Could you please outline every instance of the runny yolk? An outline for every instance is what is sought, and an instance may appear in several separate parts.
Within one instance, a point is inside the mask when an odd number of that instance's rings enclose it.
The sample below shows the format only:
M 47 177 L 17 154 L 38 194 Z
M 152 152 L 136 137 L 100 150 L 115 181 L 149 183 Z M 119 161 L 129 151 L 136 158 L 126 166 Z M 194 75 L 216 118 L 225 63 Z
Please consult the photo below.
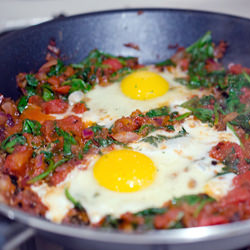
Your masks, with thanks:
M 53 116 L 47 115 L 43 113 L 42 112 L 40 107 L 35 105 L 29 105 L 23 112 L 21 116 L 22 119 L 26 119 L 35 120 L 41 123 L 42 123 L 47 120 L 54 120 L 55 118 Z
M 129 97 L 133 99 L 140 100 L 146 100 L 158 97 L 163 95 L 167 92 L 169 88 L 169 84 L 163 77 L 156 73 L 148 71 L 137 71 L 133 73 L 132 73 L 124 78 L 121 83 L 121 89 L 124 94 Z
M 100 185 L 110 190 L 118 192 L 135 192 L 145 188 L 153 183 L 156 173 L 156 168 L 153 162 L 150 158 L 145 155 L 141 153 L 125 149 L 127 150 L 118 150 L 112 151 L 100 157 L 98 161 L 95 163 L 93 171 L 95 179 L 97 180 Z

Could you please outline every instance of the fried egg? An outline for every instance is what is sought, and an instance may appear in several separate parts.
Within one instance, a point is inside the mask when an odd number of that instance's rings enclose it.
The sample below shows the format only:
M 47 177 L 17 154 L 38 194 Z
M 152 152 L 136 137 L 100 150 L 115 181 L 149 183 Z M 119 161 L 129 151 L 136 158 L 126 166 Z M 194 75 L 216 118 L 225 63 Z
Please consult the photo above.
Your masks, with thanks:
M 68 174 L 67 178 L 61 183 L 54 187 L 50 187 L 45 183 L 38 185 L 33 185 L 32 188 L 40 197 L 42 201 L 48 208 L 46 218 L 56 222 L 60 223 L 73 205 L 65 196 L 66 187 L 73 198 L 79 202 L 85 208 L 92 223 L 98 223 L 105 215 L 111 215 L 117 217 L 126 212 L 130 212 L 134 213 L 149 208 L 162 206 L 165 202 L 177 197 L 184 195 L 202 193 L 206 192 L 213 197 L 219 198 L 226 193 L 230 189 L 232 185 L 231 181 L 233 177 L 227 178 L 218 178 L 217 174 L 222 170 L 223 164 L 213 164 L 213 159 L 209 157 L 209 152 L 214 145 L 223 140 L 239 143 L 238 140 L 230 130 L 220 132 L 206 124 L 204 124 L 190 116 L 182 125 L 176 126 L 176 131 L 172 133 L 161 130 L 154 131 L 147 136 L 165 136 L 165 138 L 172 137 L 177 134 L 182 129 L 181 126 L 188 132 L 187 136 L 160 141 L 157 145 L 153 145 L 144 139 L 128 144 L 126 148 L 117 145 L 112 151 L 103 150 L 102 155 L 89 155 L 86 163 L 78 166 Z M 222 182 L 225 188 L 219 189 L 213 188 L 213 186 L 220 186 Z
M 147 68 L 136 71 L 125 77 L 122 81 L 113 83 L 104 87 L 97 84 L 92 90 L 85 94 L 80 91 L 77 91 L 70 94 L 69 99 L 70 107 L 66 114 L 55 115 L 57 119 L 61 119 L 67 115 L 73 114 L 71 110 L 74 104 L 81 101 L 84 101 L 89 110 L 78 116 L 81 117 L 84 123 L 89 124 L 98 123 L 98 124 L 106 127 L 110 127 L 114 121 L 124 116 L 128 116 L 137 109 L 143 112 L 146 111 L 163 106 L 168 106 L 174 111 L 176 110 L 181 111 L 181 109 L 177 106 L 189 99 L 194 95 L 201 96 L 207 93 L 207 90 L 190 90 L 176 81 L 175 78 L 180 77 L 184 77 L 186 74 L 176 68 L 171 71 L 166 70 L 161 72 L 152 66 L 148 66 Z

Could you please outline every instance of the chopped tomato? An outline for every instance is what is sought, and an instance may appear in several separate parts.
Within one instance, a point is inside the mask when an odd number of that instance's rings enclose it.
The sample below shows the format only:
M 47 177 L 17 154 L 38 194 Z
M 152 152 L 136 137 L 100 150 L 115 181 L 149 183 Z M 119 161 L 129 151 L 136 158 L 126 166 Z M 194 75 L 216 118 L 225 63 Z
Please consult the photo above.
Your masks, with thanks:
M 210 152 L 210 156 L 215 159 L 219 161 L 223 161 L 227 156 L 231 154 L 231 156 L 233 159 L 240 158 L 240 159 L 244 157 L 242 149 L 238 144 L 230 142 L 228 142 L 222 141 L 224 142 L 220 142 L 215 146 L 214 146 Z
M 81 119 L 81 118 L 78 117 L 73 115 L 70 115 L 63 119 L 59 120 L 57 120 L 57 125 L 62 129 L 65 131 L 72 133 L 78 136 L 81 136 L 82 134 L 82 130 L 84 129 L 84 125 Z
M 114 58 L 110 58 L 103 61 L 104 66 L 105 65 L 107 65 L 114 71 L 116 71 L 122 68 L 123 67 L 119 60 Z
M 64 101 L 60 99 L 57 99 L 53 100 L 46 102 L 42 104 L 42 111 L 46 114 L 60 114 L 65 113 L 68 108 L 69 104 Z
M 42 106 L 40 105 L 44 102 L 42 98 L 43 97 L 41 97 L 37 95 L 33 95 L 35 96 L 31 96 L 28 101 L 29 104 L 33 104 L 37 106 Z
M 189 64 L 189 59 L 185 58 L 184 58 L 180 60 L 179 64 L 183 71 L 184 69 L 184 71 L 187 70 L 188 70 Z
M 64 70 L 64 75 L 68 77 L 72 76 L 75 72 L 73 68 L 71 66 L 67 66 L 65 72 Z
M 45 121 L 42 125 L 41 130 L 42 134 L 46 137 L 45 138 L 48 142 L 52 142 L 54 138 L 55 133 L 54 131 L 55 127 L 54 125 L 54 121 L 49 120 Z
M 57 87 L 58 87 L 60 83 L 60 79 L 58 77 L 54 76 L 51 77 L 47 80 L 49 84 L 50 83 L 52 86 Z
M 70 90 L 71 86 L 67 85 L 64 86 L 54 87 L 53 90 L 58 93 L 63 94 L 68 94 L 69 90 Z
M 176 222 L 178 218 L 181 211 L 181 210 L 177 208 L 173 208 L 164 213 L 165 214 L 155 216 L 154 221 L 154 225 L 156 229 L 165 229 L 170 227 L 172 223 Z
M 204 226 L 215 225 L 224 224 L 229 222 L 227 218 L 225 217 L 227 216 L 217 215 L 213 215 L 207 216 L 208 215 L 201 217 L 198 221 L 198 226 Z
M 72 111 L 77 114 L 79 114 L 83 113 L 88 110 L 85 104 L 83 103 L 77 103 L 75 104 L 74 105 Z
M 10 174 L 18 176 L 19 175 L 24 175 L 26 166 L 28 163 L 32 155 L 33 151 L 32 149 L 26 146 L 17 146 L 13 153 L 12 154 L 7 156 L 6 160 L 3 167 L 4 167 L 5 171 L 9 173 Z

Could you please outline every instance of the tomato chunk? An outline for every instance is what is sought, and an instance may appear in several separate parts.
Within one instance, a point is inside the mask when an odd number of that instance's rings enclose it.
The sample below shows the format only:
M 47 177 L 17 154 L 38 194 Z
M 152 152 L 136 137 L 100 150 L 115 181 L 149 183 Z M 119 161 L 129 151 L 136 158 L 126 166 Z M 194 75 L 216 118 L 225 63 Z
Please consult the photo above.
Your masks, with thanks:
M 123 67 L 119 60 L 114 58 L 110 58 L 103 61 L 104 66 L 105 65 L 107 65 L 114 71 L 116 71 L 122 68 Z
M 6 160 L 4 164 L 4 168 L 9 174 L 16 175 L 24 175 L 26 166 L 28 163 L 32 155 L 33 151 L 32 149 L 26 146 L 18 146 L 12 154 L 7 156 Z
M 77 103 L 75 104 L 74 105 L 72 111 L 77 114 L 79 114 L 83 113 L 88 110 L 85 104 L 83 103 Z
M 47 114 L 58 114 L 65 113 L 68 108 L 69 104 L 64 101 L 60 99 L 57 99 L 53 100 L 46 102 L 42 104 L 42 111 Z

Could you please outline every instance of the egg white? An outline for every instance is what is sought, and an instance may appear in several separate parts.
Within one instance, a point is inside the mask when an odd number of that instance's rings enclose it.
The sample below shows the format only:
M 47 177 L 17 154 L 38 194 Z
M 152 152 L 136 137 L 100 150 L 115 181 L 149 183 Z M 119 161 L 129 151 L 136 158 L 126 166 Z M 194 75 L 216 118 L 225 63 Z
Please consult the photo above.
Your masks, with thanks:
M 80 101 L 84 101 L 89 109 L 82 114 L 78 114 L 86 124 L 98 123 L 98 124 L 106 127 L 110 127 L 114 121 L 124 116 L 128 116 L 137 109 L 143 112 L 163 106 L 169 106 L 173 111 L 177 110 L 181 112 L 181 109 L 177 106 L 188 100 L 193 96 L 196 95 L 200 97 L 208 92 L 208 90 L 191 90 L 177 82 L 174 78 L 180 77 L 184 77 L 186 74 L 182 71 L 178 69 L 172 69 L 172 71 L 167 70 L 160 72 L 152 66 L 148 66 L 146 70 L 158 73 L 169 82 L 169 90 L 163 95 L 159 97 L 147 100 L 138 100 L 132 99 L 123 94 L 120 86 L 122 82 L 116 82 L 104 87 L 97 84 L 92 90 L 85 94 L 80 91 L 73 92 L 69 97 L 69 102 L 70 106 L 67 112 L 64 114 L 55 115 L 56 119 L 61 119 L 67 115 L 75 114 L 71 110 L 74 104 Z
M 55 187 L 50 187 L 46 184 L 38 185 L 33 185 L 32 188 L 41 198 L 43 202 L 49 209 L 45 217 L 55 222 L 61 222 L 63 218 L 73 206 L 71 202 L 66 199 L 64 192 L 66 186 L 74 199 L 80 202 L 86 210 L 92 223 L 98 222 L 104 216 L 109 214 L 117 217 L 126 212 L 135 212 L 152 207 L 157 207 L 161 206 L 167 201 L 183 195 L 202 193 L 206 191 L 205 186 L 215 178 L 217 185 L 220 185 L 220 179 L 215 175 L 222 170 L 223 164 L 213 165 L 209 153 L 212 147 L 222 140 L 225 140 L 238 143 L 238 140 L 230 130 L 226 131 L 220 132 L 211 127 L 196 120 L 191 115 L 182 125 L 189 134 L 184 137 L 163 141 L 156 147 L 142 140 L 128 145 L 132 150 L 143 153 L 153 161 L 157 169 L 156 177 L 152 185 L 139 191 L 131 193 L 122 193 L 111 191 L 99 185 L 93 174 L 93 166 L 100 156 L 96 155 L 90 156 L 86 164 L 77 166 L 67 177 L 66 180 Z M 173 136 L 181 129 L 180 125 L 173 134 L 161 130 L 156 131 L 147 136 L 154 136 L 158 135 Z M 233 186 L 229 180 L 222 191 L 215 190 L 214 192 L 220 192 L 224 195 Z M 222 179 L 223 183 L 226 181 Z

